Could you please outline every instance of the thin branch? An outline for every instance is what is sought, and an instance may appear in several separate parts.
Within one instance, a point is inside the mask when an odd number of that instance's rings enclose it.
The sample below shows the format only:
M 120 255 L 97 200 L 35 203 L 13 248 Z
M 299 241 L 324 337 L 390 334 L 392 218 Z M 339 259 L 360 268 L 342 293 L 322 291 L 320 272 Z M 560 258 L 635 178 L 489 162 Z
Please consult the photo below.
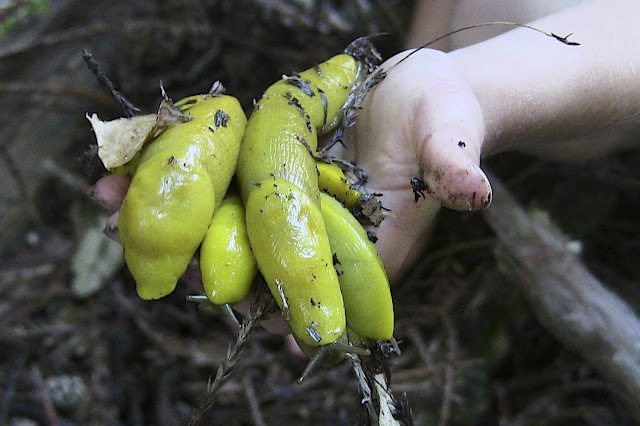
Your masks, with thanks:
M 37 38 L 19 42 L 0 47 L 0 59 L 25 52 L 38 47 L 43 47 L 55 45 L 66 42 L 77 40 L 99 34 L 105 32 L 108 26 L 101 22 L 97 22 L 90 25 L 58 32 L 43 36 L 37 36 Z
M 455 327 L 448 311 L 443 309 L 441 316 L 442 323 L 446 331 L 447 336 L 446 341 L 447 352 L 444 378 L 445 380 L 443 388 L 442 404 L 440 413 L 439 426 L 444 426 L 448 424 L 451 414 L 451 407 L 454 394 L 455 378 L 454 374 L 455 370 L 454 364 L 457 357 L 457 340 Z
M 378 416 L 373 405 L 372 392 L 365 371 L 364 371 L 359 357 L 355 356 L 350 358 L 351 365 L 357 380 L 359 392 L 362 395 L 361 404 L 365 406 L 369 418 L 372 424 L 377 424 L 378 420 Z
M 433 357 L 429 353 L 427 346 L 424 341 L 422 331 L 418 329 L 417 325 L 411 325 L 407 331 L 408 335 L 411 339 L 418 352 L 418 354 L 426 366 L 432 366 L 434 363 Z
M 51 158 L 47 157 L 42 161 L 41 166 L 44 172 L 55 178 L 67 188 L 83 196 L 87 193 L 90 187 L 89 183 L 81 176 L 63 167 Z
M 369 346 L 372 355 L 361 359 L 355 355 L 349 358 L 358 382 L 360 392 L 362 396 L 361 404 L 366 407 L 366 418 L 360 423 L 381 426 L 402 426 L 412 424 L 411 413 L 406 404 L 400 403 L 393 396 L 390 385 L 390 372 L 388 366 L 388 357 L 392 354 L 401 354 L 396 342 L 392 339 L 391 343 L 379 341 Z M 404 407 L 403 411 L 399 413 L 399 407 Z
M 470 358 L 466 359 L 455 360 L 453 363 L 446 363 L 444 362 L 422 367 L 407 369 L 394 373 L 394 380 L 396 384 L 406 382 L 417 381 L 415 380 L 423 381 L 436 374 L 440 375 L 450 364 L 455 369 L 480 368 L 485 366 L 485 360 L 480 358 Z
M 259 402 L 253 385 L 252 378 L 250 374 L 245 374 L 243 378 L 243 384 L 245 393 L 249 406 L 254 424 L 254 426 L 265 426 L 266 424 L 263 416 L 260 410 Z
M 477 28 L 489 26 L 507 26 L 523 28 L 535 31 L 552 38 L 568 46 L 579 46 L 580 43 L 567 40 L 572 34 L 562 37 L 550 32 L 547 32 L 529 25 L 512 22 L 502 21 L 494 21 L 492 22 L 488 22 L 472 25 L 457 29 L 438 37 L 419 47 L 414 50 L 391 67 L 390 69 L 398 65 L 420 50 L 432 45 L 443 39 L 464 31 Z
M 502 256 L 498 259 L 513 277 L 513 281 L 522 291 L 539 320 L 559 341 L 579 354 L 598 370 L 604 378 L 621 389 L 635 417 L 640 420 L 640 358 L 637 353 L 640 346 L 640 319 L 625 301 L 609 290 L 587 269 L 579 257 L 567 248 L 563 240 L 532 220 L 496 176 L 488 172 L 495 194 L 491 207 L 482 212 L 485 219 L 495 232 L 504 248 Z
M 99 95 L 90 91 L 80 90 L 73 87 L 63 86 L 47 86 L 33 83 L 15 82 L 0 82 L 0 92 L 11 93 L 32 93 L 53 96 L 73 96 L 79 98 L 86 99 L 98 103 L 108 105 L 112 105 L 111 99 L 103 95 Z
M 0 143 L 0 158 L 4 159 L 8 172 L 15 181 L 19 199 L 18 201 L 22 203 L 25 210 L 32 219 L 38 221 L 39 217 L 34 201 L 29 195 L 26 181 L 17 163 L 9 151 L 9 148 L 4 141 Z
M 372 380 L 379 405 L 378 426 L 402 426 L 399 420 L 395 418 L 396 406 L 395 400 L 390 390 L 390 385 L 385 374 L 383 373 L 379 373 L 374 376 Z
M 276 307 L 275 300 L 265 288 L 262 286 L 254 291 L 252 298 L 250 307 L 238 333 L 235 345 L 229 347 L 225 360 L 219 365 L 214 380 L 208 384 L 207 389 L 197 409 L 191 418 L 189 424 L 191 426 L 201 425 L 205 424 L 205 415 L 215 402 L 218 392 L 224 383 L 231 377 L 251 334 L 259 324 L 261 320 L 276 311 Z
M 113 84 L 107 76 L 101 69 L 100 65 L 90 52 L 86 48 L 83 51 L 83 58 L 91 72 L 93 73 L 101 87 L 108 92 L 116 103 L 121 109 L 126 117 L 134 117 L 140 110 L 125 98 L 123 94 L 116 90 Z
M 47 424 L 54 426 L 59 426 L 60 424 L 55 408 L 47 392 L 46 387 L 39 369 L 35 364 L 31 369 L 30 377 L 36 389 L 36 393 L 39 398 L 47 420 Z
M 6 378 L 6 382 L 4 386 L 4 393 L 0 399 L 0 424 L 9 424 L 9 416 L 11 404 L 16 392 L 16 385 L 18 378 L 22 371 L 28 357 L 28 351 L 25 351 L 12 362 Z
M 26 200 L 28 197 L 26 181 L 21 173 L 18 165 L 9 151 L 8 147 L 4 141 L 0 145 L 0 156 L 4 159 L 8 171 L 16 183 L 17 188 L 19 195 L 22 200 Z

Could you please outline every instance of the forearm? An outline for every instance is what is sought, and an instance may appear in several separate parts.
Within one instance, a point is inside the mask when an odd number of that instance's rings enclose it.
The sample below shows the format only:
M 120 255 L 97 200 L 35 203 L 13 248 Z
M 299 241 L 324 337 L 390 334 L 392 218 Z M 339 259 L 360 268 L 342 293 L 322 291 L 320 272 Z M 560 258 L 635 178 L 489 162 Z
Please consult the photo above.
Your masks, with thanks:
M 578 42 L 581 46 L 568 46 L 534 31 L 520 28 L 484 42 L 451 53 L 470 83 L 483 108 L 486 130 L 483 152 L 488 153 L 504 149 L 515 142 L 552 142 L 589 135 L 601 134 L 640 128 L 640 43 L 640 28 L 637 24 L 637 18 L 640 14 L 640 2 L 631 0 L 614 2 L 596 1 L 585 3 L 531 23 L 536 28 L 562 36 L 573 33 L 569 39 Z

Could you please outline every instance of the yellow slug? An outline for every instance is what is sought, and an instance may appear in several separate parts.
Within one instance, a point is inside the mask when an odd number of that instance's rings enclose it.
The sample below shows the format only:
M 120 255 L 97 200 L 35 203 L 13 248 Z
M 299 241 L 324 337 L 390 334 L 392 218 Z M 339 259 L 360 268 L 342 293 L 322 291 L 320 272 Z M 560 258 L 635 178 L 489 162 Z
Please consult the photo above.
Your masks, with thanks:
M 124 247 L 125 260 L 136 282 L 139 296 L 144 299 L 158 299 L 172 292 L 204 237 L 215 209 L 222 201 L 235 170 L 240 143 L 246 124 L 246 118 L 237 100 L 231 96 L 211 95 L 199 95 L 186 98 L 176 103 L 182 111 L 195 119 L 168 128 L 143 149 L 133 174 L 131 185 L 120 210 L 119 221 L 120 238 Z
M 347 326 L 362 338 L 373 340 L 388 340 L 393 336 L 394 322 L 394 314 L 389 282 L 382 262 L 373 243 L 369 239 L 366 231 L 350 212 L 337 200 L 323 193 L 321 194 L 322 212 L 332 252 L 335 267 L 338 272 L 345 309 Z
M 331 344 L 344 333 L 345 319 L 340 286 L 333 266 L 329 244 L 320 209 L 320 194 L 314 156 L 317 146 L 317 133 L 331 128 L 339 122 L 340 112 L 348 98 L 358 75 L 359 63 L 351 55 L 341 54 L 296 76 L 286 77 L 270 86 L 255 106 L 247 126 L 240 152 L 237 172 L 242 196 L 245 202 L 249 237 L 260 269 L 276 299 L 284 310 L 294 334 L 306 344 L 313 346 Z
M 219 208 L 215 211 L 208 230 L 200 249 L 200 267 L 205 294 L 211 302 L 218 305 L 238 303 L 247 296 L 257 272 L 256 261 L 249 242 L 245 217 L 245 209 L 239 196 L 234 194 L 226 197 Z

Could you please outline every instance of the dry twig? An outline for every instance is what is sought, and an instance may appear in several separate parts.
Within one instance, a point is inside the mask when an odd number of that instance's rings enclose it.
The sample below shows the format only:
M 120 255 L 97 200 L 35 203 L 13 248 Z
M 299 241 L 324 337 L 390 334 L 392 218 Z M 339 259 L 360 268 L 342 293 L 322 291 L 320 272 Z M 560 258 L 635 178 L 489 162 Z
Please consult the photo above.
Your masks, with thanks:
M 238 333 L 236 343 L 228 348 L 226 359 L 219 365 L 214 380 L 208 384 L 206 392 L 203 396 L 198 408 L 189 421 L 189 425 L 194 426 L 204 424 L 206 412 L 213 406 L 218 392 L 224 383 L 230 378 L 241 355 L 246 346 L 249 337 L 253 331 L 259 324 L 262 319 L 275 312 L 276 308 L 275 301 L 263 286 L 254 291 L 250 307 Z
M 244 375 L 243 380 L 242 380 L 246 398 L 248 402 L 254 424 L 256 426 L 266 426 L 263 416 L 260 410 L 259 403 L 252 380 L 252 377 L 250 373 Z
M 46 387 L 39 369 L 38 366 L 33 366 L 31 369 L 31 378 L 34 385 L 36 389 L 36 392 L 39 398 L 47 420 L 47 423 L 52 426 L 56 426 L 60 425 L 60 423 L 56 411 L 50 398 L 46 390 Z
M 92 92 L 68 86 L 52 85 L 45 85 L 37 83 L 25 82 L 0 82 L 0 93 L 32 94 L 37 94 L 51 96 L 66 96 L 64 97 L 73 96 L 81 99 L 85 99 L 99 104 L 111 106 L 112 104 L 111 98 Z
M 19 202 L 23 203 L 24 209 L 33 220 L 38 218 L 37 210 L 33 200 L 29 193 L 25 178 L 18 164 L 9 151 L 8 146 L 4 141 L 0 143 L 0 158 L 2 158 L 6 164 L 8 172 L 15 182 L 15 186 L 17 190 Z
M 90 52 L 86 48 L 83 51 L 83 58 L 91 72 L 93 73 L 101 87 L 111 96 L 114 101 L 121 109 L 125 117 L 132 117 L 136 116 L 140 109 L 133 105 L 129 100 L 125 98 L 123 94 L 116 90 L 114 85 L 101 68 L 100 65 Z
M 401 354 L 396 342 L 392 339 L 391 344 L 378 342 L 370 347 L 372 355 L 361 360 L 358 356 L 351 357 L 350 361 L 358 382 L 358 386 L 362 397 L 361 404 L 366 408 L 366 417 L 361 419 L 361 423 L 382 426 L 402 426 L 411 424 L 410 412 L 408 408 L 398 402 L 391 392 L 390 379 L 390 374 L 387 363 L 387 359 L 392 353 Z M 398 413 L 398 406 L 406 408 L 402 413 Z
M 562 343 L 579 354 L 590 363 L 608 380 L 620 389 L 636 418 L 640 418 L 640 320 L 629 306 L 620 298 L 608 289 L 586 268 L 578 256 L 566 248 L 562 240 L 532 220 L 496 176 L 490 174 L 495 196 L 491 207 L 483 212 L 484 217 L 499 238 L 507 253 L 503 260 L 515 282 L 527 298 L 540 322 Z
M 447 348 L 446 363 L 444 374 L 444 382 L 439 424 L 441 426 L 448 424 L 451 414 L 451 406 L 454 395 L 455 377 L 454 375 L 455 371 L 454 363 L 457 358 L 457 335 L 455 327 L 448 311 L 443 309 L 441 316 L 443 325 L 447 333 L 446 346 Z
M 45 35 L 36 35 L 32 38 L 5 45 L 0 48 L 0 58 L 3 59 L 14 55 L 21 54 L 38 47 L 51 47 L 63 43 L 77 40 L 93 36 L 105 32 L 108 26 L 101 22 L 96 22 L 89 25 L 80 27 L 73 28 Z

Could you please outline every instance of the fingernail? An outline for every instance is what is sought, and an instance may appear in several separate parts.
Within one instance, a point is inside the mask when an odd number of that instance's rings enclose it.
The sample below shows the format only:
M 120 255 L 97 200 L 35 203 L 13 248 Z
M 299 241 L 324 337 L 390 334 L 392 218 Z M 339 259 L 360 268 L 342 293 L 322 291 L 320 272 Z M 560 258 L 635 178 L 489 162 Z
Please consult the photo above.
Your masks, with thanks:
M 120 243 L 119 232 L 119 228 L 118 224 L 119 214 L 115 212 L 108 220 L 102 232 L 109 238 L 119 243 Z
M 99 196 L 99 192 L 97 190 L 96 185 L 93 185 L 87 190 L 87 194 L 89 198 L 102 208 L 109 211 L 109 207 L 110 207 L 105 199 Z
M 105 226 L 102 232 L 110 239 L 118 243 L 120 242 L 120 234 L 117 226 Z
M 484 172 L 478 165 L 474 165 L 475 170 L 482 179 L 486 189 L 483 194 L 481 194 L 480 198 L 480 202 L 478 208 L 487 208 L 491 204 L 492 198 L 492 188 L 487 176 Z
M 103 233 L 108 237 L 112 239 L 114 239 L 114 236 L 117 236 L 119 232 L 119 230 L 117 226 L 112 226 L 108 225 L 103 229 Z
M 485 174 L 479 166 L 475 164 L 469 164 L 466 168 L 460 169 L 439 169 L 429 170 L 425 172 L 425 178 L 424 182 L 427 188 L 428 193 L 441 202 L 443 206 L 461 211 L 474 211 L 486 207 L 491 203 L 492 193 L 491 186 Z

